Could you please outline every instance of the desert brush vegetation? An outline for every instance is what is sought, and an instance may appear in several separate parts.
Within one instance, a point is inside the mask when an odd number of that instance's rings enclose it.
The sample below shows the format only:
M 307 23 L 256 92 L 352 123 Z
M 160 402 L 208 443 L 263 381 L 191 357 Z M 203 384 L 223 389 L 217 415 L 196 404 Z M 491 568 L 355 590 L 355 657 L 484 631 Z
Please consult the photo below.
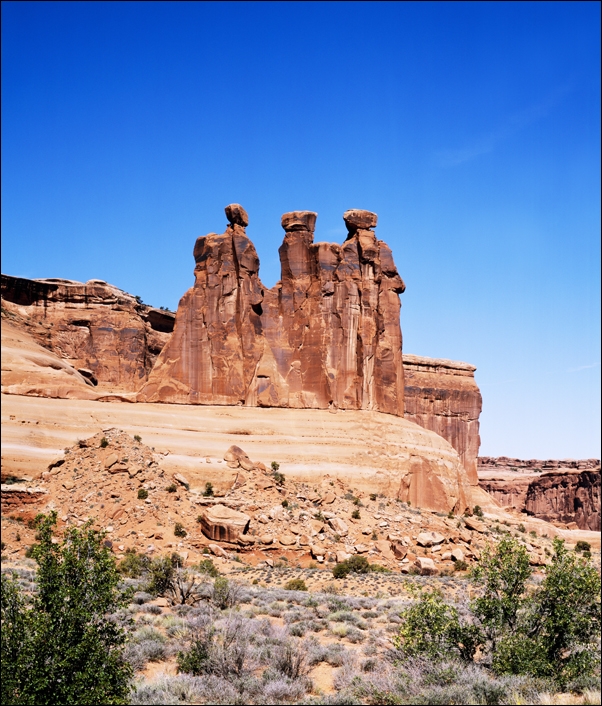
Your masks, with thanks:
M 191 567 L 175 552 L 153 558 L 130 550 L 118 564 L 103 534 L 87 524 L 67 530 L 62 538 L 55 537 L 56 513 L 36 517 L 37 541 L 27 559 L 14 566 L 2 562 L 2 704 L 495 704 L 600 703 L 600 579 L 589 557 L 556 539 L 550 564 L 535 575 L 523 546 L 510 536 L 486 548 L 477 566 L 466 576 L 425 577 L 378 573 L 382 580 L 398 581 L 397 595 L 371 589 L 360 595 L 345 595 L 347 577 L 352 571 L 361 578 L 375 575 L 362 561 L 349 561 L 320 592 L 309 592 L 303 578 L 320 569 L 255 568 L 242 564 L 235 573 L 224 577 L 209 556 Z

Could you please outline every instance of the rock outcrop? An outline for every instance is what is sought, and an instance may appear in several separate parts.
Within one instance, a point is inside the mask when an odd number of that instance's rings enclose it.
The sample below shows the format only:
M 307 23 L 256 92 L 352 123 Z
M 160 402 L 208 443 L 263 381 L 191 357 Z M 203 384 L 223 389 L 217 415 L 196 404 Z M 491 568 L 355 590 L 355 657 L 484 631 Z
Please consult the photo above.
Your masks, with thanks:
M 349 234 L 343 245 L 313 242 L 316 214 L 308 211 L 290 212 L 281 217 L 286 236 L 279 250 L 283 278 L 271 289 L 266 289 L 259 278 L 259 261 L 254 247 L 244 231 L 249 219 L 243 208 L 235 204 L 225 208 L 229 223 L 224 233 L 200 237 L 195 244 L 195 284 L 181 299 L 172 336 L 138 396 L 141 401 L 304 408 L 377 410 L 401 416 L 404 411 L 404 382 L 398 294 L 406 288 L 397 272 L 389 247 L 375 237 L 376 214 L 355 210 L 343 214 Z
M 475 367 L 469 364 L 450 360 L 429 358 L 404 354 L 405 387 L 405 418 L 437 433 L 447 440 L 458 452 L 472 485 L 478 485 L 477 466 L 477 457 L 480 444 L 479 427 L 479 418 L 482 406 L 482 398 L 474 377 Z
M 479 458 L 479 484 L 501 506 L 545 520 L 574 526 L 584 530 L 600 531 L 601 526 L 600 503 L 601 488 L 600 461 L 595 459 L 555 461 L 525 460 L 502 458 Z
M 103 281 L 93 280 L 83 283 L 61 279 L 32 280 L 2 275 L 1 284 L 3 319 L 26 331 L 38 344 L 66 361 L 92 382 L 106 383 L 116 390 L 135 392 L 145 380 L 173 328 L 174 314 L 144 305 L 131 295 Z

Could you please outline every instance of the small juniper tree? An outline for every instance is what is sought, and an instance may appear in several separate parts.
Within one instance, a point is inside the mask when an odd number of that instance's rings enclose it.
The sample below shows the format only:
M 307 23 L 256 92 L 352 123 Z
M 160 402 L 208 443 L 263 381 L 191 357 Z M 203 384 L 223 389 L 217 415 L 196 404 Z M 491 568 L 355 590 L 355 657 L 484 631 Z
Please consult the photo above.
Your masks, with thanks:
M 27 606 L 14 584 L 2 577 L 2 665 L 3 671 L 2 704 L 127 704 L 132 669 L 124 658 L 125 632 L 111 616 L 116 610 L 127 605 L 128 596 L 118 588 L 119 578 L 114 559 L 103 542 L 104 535 L 92 529 L 89 522 L 79 529 L 68 528 L 62 541 L 53 543 L 53 531 L 56 524 L 56 511 L 47 516 L 38 516 L 38 543 L 32 553 L 37 562 L 37 593 Z

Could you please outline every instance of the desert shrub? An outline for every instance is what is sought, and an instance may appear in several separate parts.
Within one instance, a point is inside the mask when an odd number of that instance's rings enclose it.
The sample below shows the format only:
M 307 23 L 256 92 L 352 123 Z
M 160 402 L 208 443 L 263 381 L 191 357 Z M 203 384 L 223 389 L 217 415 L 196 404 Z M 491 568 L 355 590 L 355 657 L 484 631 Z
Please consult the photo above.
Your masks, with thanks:
M 109 441 L 105 438 L 107 437 L 102 437 L 102 439 L 100 441 L 100 446 L 101 448 L 105 448 L 108 447 L 109 443 Z
M 197 569 L 201 573 L 206 574 L 214 578 L 219 576 L 219 571 L 211 559 L 204 559 L 199 562 Z
M 517 527 L 517 528 L 519 532 L 524 533 L 526 532 L 526 528 L 524 524 L 522 523 L 520 523 Z
M 214 491 L 213 486 L 211 482 L 206 482 L 205 485 L 205 489 L 203 493 L 204 498 L 205 497 L 210 497 L 214 495 Z
M 281 503 L 281 504 L 283 508 L 287 508 L 289 505 L 289 503 L 287 499 L 284 499 Z
M 454 562 L 454 571 L 464 571 L 468 570 L 469 567 L 467 562 L 463 560 L 459 560 Z
M 482 508 L 478 505 L 475 505 L 473 509 L 473 514 L 479 517 L 483 517 L 483 512 Z
M 134 594 L 132 598 L 132 602 L 136 604 L 141 605 L 148 602 L 148 601 L 152 600 L 153 596 L 149 593 L 143 591 L 139 591 Z
M 155 615 L 159 615 L 162 613 L 162 609 L 158 605 L 150 604 L 146 604 L 148 605 L 143 605 L 141 609 L 141 612 L 147 613 Z
M 133 437 L 136 442 L 140 443 L 142 440 L 141 436 L 137 434 L 135 434 L 134 437 Z
M 374 493 L 373 493 L 369 496 L 371 501 L 375 501 L 377 497 L 378 496 Z
M 275 472 L 279 470 L 280 466 L 278 462 L 272 461 L 271 464 L 271 470 Z
M 63 540 L 53 543 L 53 531 L 56 524 L 56 511 L 39 518 L 39 542 L 34 555 L 38 564 L 37 575 L 38 592 L 27 605 L 13 580 L 2 575 L 2 704 L 123 704 L 127 703 L 132 670 L 124 657 L 126 636 L 123 628 L 108 616 L 127 605 L 129 597 L 118 588 L 119 578 L 114 559 L 103 542 L 103 534 L 96 532 L 87 522 L 81 529 L 67 528 Z
M 462 623 L 457 610 L 443 601 L 441 593 L 437 591 L 427 592 L 420 593 L 419 601 L 401 613 L 402 624 L 394 639 L 394 646 L 409 656 L 423 655 L 431 659 L 440 659 L 455 653 L 464 659 L 471 661 L 477 649 L 483 642 L 483 637 L 477 626 L 467 623 Z
M 361 516 L 360 513 L 359 509 L 355 509 L 351 514 L 351 517 L 354 519 L 360 519 Z
M 308 669 L 307 654 L 302 644 L 298 642 L 294 645 L 290 641 L 283 644 L 277 645 L 271 652 L 270 664 L 275 669 L 282 674 L 290 679 L 297 679 L 307 673 Z
M 221 576 L 215 578 L 211 594 L 211 600 L 215 606 L 222 610 L 224 609 L 233 607 L 238 602 L 240 593 L 240 586 Z
M 283 474 L 278 471 L 273 471 L 271 475 L 272 475 L 273 478 L 275 483 L 280 486 L 284 484 L 285 480 L 285 478 L 284 474 Z
M 588 541 L 580 540 L 576 543 L 575 548 L 575 552 L 590 551 L 591 549 L 591 545 Z
M 166 491 L 170 493 L 174 493 L 177 492 L 177 485 L 174 483 L 172 483 L 166 487 Z
M 175 569 L 169 556 L 164 556 L 153 559 L 148 566 L 149 578 L 146 590 L 153 595 L 164 596 L 171 588 L 173 584 L 174 573 Z
M 149 494 L 147 490 L 143 488 L 139 488 L 137 494 L 137 498 L 143 500 L 147 499 Z
M 174 528 L 174 536 L 182 538 L 187 536 L 187 532 L 181 523 L 177 522 L 176 521 Z
M 300 578 L 296 578 L 288 581 L 284 586 L 285 590 L 306 591 L 308 590 L 307 586 L 304 580 Z
M 365 556 L 357 555 L 352 555 L 350 558 L 338 563 L 333 568 L 333 574 L 334 578 L 345 578 L 350 573 L 358 573 L 362 574 L 370 572 L 372 568 Z

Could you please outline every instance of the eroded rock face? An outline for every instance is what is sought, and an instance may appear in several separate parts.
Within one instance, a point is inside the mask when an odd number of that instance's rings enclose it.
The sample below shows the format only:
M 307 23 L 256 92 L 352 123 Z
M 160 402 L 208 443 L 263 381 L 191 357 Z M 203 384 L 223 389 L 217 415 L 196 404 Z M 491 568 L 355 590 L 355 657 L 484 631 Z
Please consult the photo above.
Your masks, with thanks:
M 468 475 L 471 485 L 478 485 L 477 466 L 477 457 L 480 444 L 479 427 L 479 418 L 482 406 L 482 398 L 474 377 L 475 367 L 469 364 L 450 360 L 429 358 L 404 354 L 405 387 L 405 417 L 414 422 L 443 436 L 458 452 Z
M 479 459 L 479 485 L 491 495 L 501 507 L 510 508 L 548 521 L 566 524 L 575 523 L 580 529 L 598 531 L 601 527 L 600 504 L 601 487 L 600 472 L 600 460 L 594 459 L 554 461 L 523 460 L 502 457 Z
M 403 416 L 404 381 L 398 295 L 405 289 L 387 245 L 375 237 L 376 215 L 366 211 L 350 211 L 343 216 L 350 234 L 343 245 L 313 242 L 316 214 L 308 211 L 289 212 L 282 217 L 285 238 L 279 250 L 283 278 L 273 289 L 266 289 L 258 278 L 259 262 L 254 246 L 245 234 L 246 212 L 236 203 L 225 210 L 230 223 L 223 234 L 210 234 L 198 239 L 195 246 L 195 285 L 184 295 L 179 306 L 173 334 L 138 397 L 143 401 L 305 408 L 371 409 Z
M 23 329 L 40 345 L 71 364 L 74 368 L 88 371 L 84 375 L 90 380 L 109 384 L 116 390 L 136 392 L 153 366 L 157 356 L 167 340 L 173 327 L 174 315 L 170 312 L 152 308 L 138 302 L 135 297 L 103 281 L 94 280 L 84 283 L 59 279 L 32 280 L 2 275 L 1 283 L 3 314 L 6 320 Z

